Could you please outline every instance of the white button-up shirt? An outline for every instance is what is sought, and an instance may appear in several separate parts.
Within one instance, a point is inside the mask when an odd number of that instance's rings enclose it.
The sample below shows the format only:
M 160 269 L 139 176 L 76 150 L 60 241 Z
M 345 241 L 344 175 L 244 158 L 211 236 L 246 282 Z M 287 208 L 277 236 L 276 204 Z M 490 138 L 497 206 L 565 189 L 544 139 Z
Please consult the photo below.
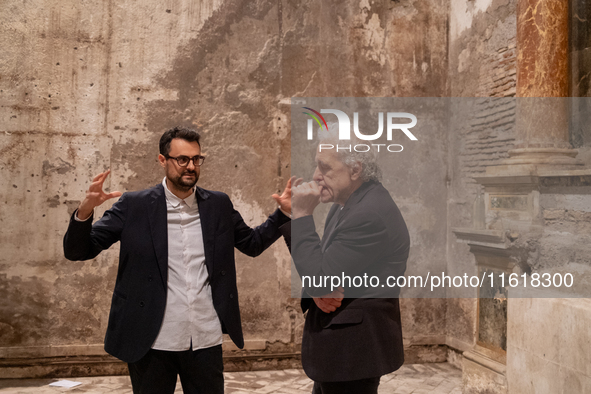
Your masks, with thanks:
M 205 259 L 203 238 L 200 217 L 195 192 L 182 201 L 168 189 L 165 177 L 162 183 L 165 191 L 167 207 L 168 253 L 168 283 L 166 308 L 161 328 L 152 348 L 157 350 L 180 351 L 191 349 L 195 350 L 211 347 L 222 343 L 222 331 L 221 324 L 213 305 L 212 296 Z

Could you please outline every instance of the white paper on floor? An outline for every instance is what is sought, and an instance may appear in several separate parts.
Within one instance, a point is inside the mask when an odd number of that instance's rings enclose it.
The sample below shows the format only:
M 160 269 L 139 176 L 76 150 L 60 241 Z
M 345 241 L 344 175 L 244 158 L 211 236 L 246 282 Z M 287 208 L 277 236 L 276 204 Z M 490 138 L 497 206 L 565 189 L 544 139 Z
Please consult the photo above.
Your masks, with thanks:
M 74 387 L 83 383 L 79 382 L 77 382 L 66 380 L 61 380 L 49 384 L 49 386 L 58 387 L 65 387 L 69 388 Z

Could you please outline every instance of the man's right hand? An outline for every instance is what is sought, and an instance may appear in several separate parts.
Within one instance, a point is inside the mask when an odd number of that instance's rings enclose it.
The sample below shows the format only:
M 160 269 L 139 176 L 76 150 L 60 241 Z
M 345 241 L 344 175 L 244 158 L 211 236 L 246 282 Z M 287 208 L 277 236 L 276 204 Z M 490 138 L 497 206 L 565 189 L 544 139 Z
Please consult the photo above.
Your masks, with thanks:
M 122 193 L 118 191 L 107 193 L 103 192 L 103 184 L 106 178 L 110 174 L 110 169 L 93 178 L 93 181 L 88 190 L 85 198 L 80 205 L 77 212 L 78 219 L 85 220 L 89 218 L 93 212 L 94 208 L 100 205 L 104 202 L 109 199 L 118 197 L 122 195 Z
M 315 208 L 320 202 L 320 188 L 315 181 L 307 182 L 303 182 L 303 178 L 298 178 L 293 182 L 291 190 L 291 199 L 292 219 L 295 219 L 313 214 Z M 296 177 L 292 177 L 293 180 Z
M 330 313 L 336 311 L 341 305 L 344 295 L 344 290 L 341 286 L 339 288 L 330 293 L 318 298 L 312 298 L 319 309 L 326 313 Z

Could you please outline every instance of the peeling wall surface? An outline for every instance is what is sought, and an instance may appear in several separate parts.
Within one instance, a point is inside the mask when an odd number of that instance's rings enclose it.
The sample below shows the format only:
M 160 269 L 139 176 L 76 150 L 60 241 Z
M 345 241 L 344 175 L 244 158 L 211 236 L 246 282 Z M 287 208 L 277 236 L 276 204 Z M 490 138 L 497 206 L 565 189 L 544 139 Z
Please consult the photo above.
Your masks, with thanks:
M 447 44 L 449 4 L 445 0 L 353 1 L 175 0 L 163 3 L 151 1 L 5 1 L 0 19 L 2 57 L 0 61 L 0 179 L 2 194 L 0 209 L 0 352 L 3 358 L 100 354 L 118 262 L 118 245 L 91 261 L 73 263 L 64 259 L 61 244 L 70 216 L 82 198 L 93 176 L 109 167 L 113 172 L 104 185 L 111 191 L 134 191 L 159 183 L 164 175 L 157 162 L 157 143 L 163 131 L 176 125 L 200 128 L 207 160 L 202 170 L 199 186 L 227 193 L 248 224 L 257 226 L 276 206 L 270 195 L 280 190 L 290 175 L 289 105 L 280 103 L 293 96 L 445 96 L 447 91 Z M 299 350 L 303 321 L 297 300 L 290 296 L 290 257 L 281 240 L 255 260 L 237 253 L 238 283 L 245 338 L 251 348 L 279 353 Z M 406 300 L 404 316 L 405 335 L 443 338 L 442 301 Z M 99 217 L 111 204 L 106 202 L 94 216 Z
M 124 192 L 143 189 L 160 183 L 164 174 L 157 161 L 159 138 L 164 131 L 179 124 L 202 131 L 202 147 L 207 156 L 198 185 L 227 193 L 248 224 L 257 226 L 277 207 L 270 195 L 281 190 L 291 174 L 290 127 L 290 97 L 485 97 L 493 99 L 453 108 L 455 117 L 487 119 L 478 126 L 439 130 L 418 154 L 393 197 L 405 217 L 414 243 L 412 260 L 447 259 L 450 274 L 476 273 L 475 258 L 465 243 L 458 242 L 451 228 L 473 227 L 472 209 L 479 185 L 473 180 L 506 158 L 517 140 L 514 122 L 496 122 L 514 117 L 515 103 L 501 98 L 517 95 L 517 0 L 251 0 L 180 0 L 158 1 L 69 0 L 5 0 L 0 18 L 0 200 L 0 359 L 100 355 L 118 263 L 118 245 L 87 262 L 69 262 L 63 257 L 62 240 L 69 220 L 95 175 L 110 167 L 112 171 L 105 188 Z M 270 354 L 295 354 L 300 347 L 304 319 L 297 298 L 291 298 L 291 259 L 282 240 L 254 260 L 236 252 L 239 296 L 247 350 Z M 477 300 L 473 298 L 423 299 L 401 299 L 404 336 L 408 362 L 451 360 L 458 365 L 458 353 L 472 348 L 477 338 Z M 558 261 L 587 264 L 589 253 L 589 185 L 559 185 L 548 185 L 541 203 L 543 234 L 538 240 L 533 268 L 546 268 Z M 571 64 L 571 94 L 589 97 L 589 24 L 582 23 L 589 12 L 582 1 L 571 13 Z M 570 139 L 583 161 L 591 162 L 591 135 L 585 122 L 574 124 Z M 242 354 L 227 343 L 226 355 Z M 113 201 L 97 209 L 98 218 Z
M 451 0 L 450 9 L 449 70 L 450 95 L 456 97 L 515 97 L 516 90 L 516 0 Z M 448 135 L 449 153 L 448 169 L 449 173 L 447 204 L 448 230 L 447 257 L 451 270 L 456 270 L 458 274 L 466 272 L 472 274 L 477 273 L 474 256 L 465 243 L 459 243 L 451 231 L 453 227 L 472 227 L 472 207 L 480 186 L 476 184 L 474 177 L 484 175 L 487 166 L 495 165 L 508 156 L 508 150 L 512 148 L 515 140 L 514 124 L 497 120 L 514 118 L 515 102 L 501 99 L 495 102 L 470 100 L 460 101 L 454 111 L 457 118 L 464 119 L 484 118 L 478 127 L 463 127 Z M 477 318 L 477 300 L 467 298 L 447 299 L 447 326 L 448 343 L 452 348 L 462 351 L 470 349 L 476 340 Z
M 448 134 L 450 186 L 448 192 L 448 227 L 472 227 L 472 205 L 480 187 L 473 177 L 484 176 L 487 167 L 497 165 L 509 156 L 507 152 L 515 147 L 517 136 L 515 122 L 516 102 L 502 97 L 516 97 L 517 73 L 516 43 L 517 29 L 517 0 L 452 0 L 450 4 L 449 67 L 449 87 L 451 96 L 501 98 L 497 100 L 465 101 L 454 110 L 458 118 L 481 119 L 476 126 L 462 128 Z M 571 59 L 571 91 L 574 96 L 587 96 L 585 81 L 591 67 L 584 57 L 584 52 L 589 45 L 587 37 L 589 29 L 586 17 L 589 13 L 588 2 L 572 2 L 570 31 L 571 39 L 570 55 Z M 560 214 L 553 210 L 549 213 L 544 210 L 545 234 L 540 243 L 543 251 L 539 260 L 552 261 L 577 261 L 588 252 L 582 242 L 573 248 L 578 231 L 572 228 L 560 234 L 553 229 Z M 447 332 L 452 338 L 460 340 L 459 346 L 473 342 L 476 325 L 476 304 L 475 300 L 459 300 L 448 301 Z M 589 141 L 591 134 L 588 130 L 588 101 L 575 99 L 572 103 L 570 133 L 572 146 L 578 150 L 580 159 L 588 164 L 591 145 Z M 448 237 L 448 262 L 458 262 L 458 271 L 467 272 L 475 268 L 474 258 L 466 244 L 458 243 L 451 231 Z M 551 205 L 565 207 L 569 205 L 565 202 L 578 198 L 580 191 L 563 188 L 560 202 Z M 567 221 L 585 227 L 586 209 L 579 205 L 575 213 L 571 213 Z M 547 198 L 541 203 L 547 203 Z
M 450 96 L 485 97 L 492 99 L 471 101 L 472 105 L 457 108 L 457 118 L 480 119 L 470 127 L 459 128 L 448 135 L 449 153 L 448 170 L 450 177 L 447 199 L 448 228 L 474 228 L 472 209 L 478 190 L 483 187 L 473 177 L 484 176 L 488 167 L 501 164 L 509 156 L 508 151 L 515 147 L 519 135 L 515 121 L 516 109 L 515 101 L 501 98 L 517 95 L 517 0 L 452 0 L 450 5 L 449 78 Z M 574 318 L 585 322 L 588 317 L 585 299 L 572 300 L 573 307 L 565 308 L 563 299 L 509 299 L 504 303 L 480 302 L 476 299 L 448 299 L 446 329 L 450 348 L 463 351 L 476 349 L 475 343 L 500 350 L 496 353 L 505 359 L 502 374 L 493 372 L 494 367 L 474 367 L 475 363 L 464 361 L 464 393 L 514 393 L 587 392 L 589 387 L 579 382 L 588 380 L 588 371 L 580 371 L 581 362 L 573 363 L 568 358 L 589 359 L 588 351 L 572 344 L 565 346 L 555 338 L 576 337 L 579 344 L 588 342 L 587 335 L 579 333 L 585 323 L 575 323 Z M 589 191 L 587 178 L 566 177 L 562 180 L 540 184 L 540 216 L 534 219 L 536 231 L 519 235 L 523 238 L 513 244 L 525 250 L 520 262 L 527 272 L 570 272 L 576 275 L 591 263 L 589 251 Z M 585 57 L 589 44 L 588 2 L 571 2 L 570 82 L 572 96 L 588 96 L 586 80 L 591 66 Z M 573 99 L 571 106 L 570 141 L 588 170 L 590 153 L 588 118 L 588 101 Z M 454 267 L 460 272 L 476 272 L 475 254 L 449 230 L 447 257 L 449 267 Z M 517 230 L 501 223 L 492 223 L 491 227 L 510 233 Z M 505 320 L 489 319 L 494 308 Z M 535 17 L 543 17 L 542 2 L 535 2 L 541 8 Z M 538 44 L 540 56 L 546 56 L 542 44 Z M 560 387 L 551 386 L 552 381 L 565 383 Z M 537 330 L 545 324 L 552 327 L 547 330 Z M 586 279 L 580 286 L 588 287 Z M 554 313 L 557 308 L 561 310 L 561 315 Z M 532 306 L 543 305 L 535 311 Z

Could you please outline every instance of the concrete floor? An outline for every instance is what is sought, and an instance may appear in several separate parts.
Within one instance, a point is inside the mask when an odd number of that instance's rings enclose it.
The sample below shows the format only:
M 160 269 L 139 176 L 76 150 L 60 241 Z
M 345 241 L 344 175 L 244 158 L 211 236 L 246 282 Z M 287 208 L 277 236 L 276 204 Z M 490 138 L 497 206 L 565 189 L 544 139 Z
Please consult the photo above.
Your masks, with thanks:
M 461 394 L 461 371 L 447 363 L 436 364 L 415 364 L 403 365 L 398 371 L 382 377 L 379 389 L 379 394 L 421 394 L 427 393 L 446 394 Z M 295 369 L 276 371 L 236 372 L 225 373 L 225 394 L 241 394 L 252 393 L 267 394 L 271 393 L 282 394 L 299 394 L 311 392 L 312 383 L 302 370 Z M 104 377 L 69 378 L 68 380 L 83 383 L 73 388 L 60 388 L 47 386 L 48 384 L 61 379 L 0 380 L 0 394 L 23 394 L 27 393 L 50 394 L 62 392 L 94 394 L 131 394 L 131 384 L 128 376 L 109 376 Z M 175 393 L 183 393 L 179 381 Z

